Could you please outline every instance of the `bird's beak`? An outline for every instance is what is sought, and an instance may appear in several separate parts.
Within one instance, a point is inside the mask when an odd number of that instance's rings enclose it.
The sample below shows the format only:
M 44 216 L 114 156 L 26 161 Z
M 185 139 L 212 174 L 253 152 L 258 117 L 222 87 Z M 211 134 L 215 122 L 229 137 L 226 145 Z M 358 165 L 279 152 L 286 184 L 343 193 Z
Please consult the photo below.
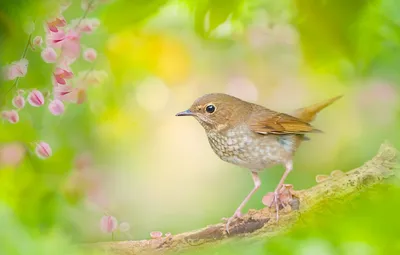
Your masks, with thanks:
M 194 116 L 195 114 L 191 111 L 189 109 L 184 111 L 183 111 L 176 114 L 175 116 Z

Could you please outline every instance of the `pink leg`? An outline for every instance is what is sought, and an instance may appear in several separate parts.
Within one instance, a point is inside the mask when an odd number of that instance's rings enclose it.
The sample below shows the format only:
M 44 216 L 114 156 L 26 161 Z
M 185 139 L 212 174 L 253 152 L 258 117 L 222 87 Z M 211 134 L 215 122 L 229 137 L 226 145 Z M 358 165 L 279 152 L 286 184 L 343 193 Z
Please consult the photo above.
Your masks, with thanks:
M 229 226 L 232 220 L 237 217 L 241 217 L 241 211 L 246 204 L 252 196 L 259 188 L 261 185 L 261 181 L 259 177 L 257 172 L 253 172 L 253 171 L 251 172 L 254 183 L 254 187 L 250 192 L 245 198 L 236 210 L 233 216 L 229 218 L 226 224 L 226 232 L 229 233 Z
M 276 219 L 278 222 L 279 218 L 279 202 L 278 204 L 279 196 L 279 191 L 284 183 L 284 182 L 288 175 L 292 170 L 293 169 L 293 165 L 291 161 L 285 164 L 285 171 L 278 184 L 274 192 L 274 198 L 270 205 L 270 208 L 274 202 L 275 203 L 276 211 Z

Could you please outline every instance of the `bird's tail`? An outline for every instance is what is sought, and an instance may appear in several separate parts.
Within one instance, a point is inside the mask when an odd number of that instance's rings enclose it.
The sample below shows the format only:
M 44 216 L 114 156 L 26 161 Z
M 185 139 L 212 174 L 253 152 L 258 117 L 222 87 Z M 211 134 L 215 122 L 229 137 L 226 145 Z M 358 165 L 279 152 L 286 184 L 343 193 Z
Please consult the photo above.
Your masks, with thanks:
M 292 115 L 308 123 L 313 121 L 315 118 L 318 112 L 330 105 L 342 97 L 344 95 L 340 95 L 326 100 L 316 104 L 306 107 L 298 109 Z

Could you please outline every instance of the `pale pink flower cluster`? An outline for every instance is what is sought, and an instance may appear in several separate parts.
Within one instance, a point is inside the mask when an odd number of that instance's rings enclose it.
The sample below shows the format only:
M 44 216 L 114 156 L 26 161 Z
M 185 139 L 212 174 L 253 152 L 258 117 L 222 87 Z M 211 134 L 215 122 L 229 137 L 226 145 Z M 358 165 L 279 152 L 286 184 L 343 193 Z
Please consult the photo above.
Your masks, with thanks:
M 130 224 L 127 222 L 122 222 L 118 224 L 118 220 L 113 216 L 109 215 L 104 215 L 100 220 L 100 230 L 105 233 L 110 233 L 112 234 L 117 231 L 127 234 L 129 237 Z
M 100 228 L 102 232 L 107 233 L 111 233 L 118 229 L 118 222 L 116 218 L 112 216 L 103 216 L 100 221 Z
M 40 49 L 40 55 L 44 62 L 54 66 L 51 76 L 52 86 L 52 95 L 46 94 L 44 95 L 40 90 L 34 89 L 27 90 L 27 94 L 24 98 L 24 90 L 18 90 L 17 95 L 13 97 L 11 102 L 14 109 L 6 110 L 1 111 L 1 117 L 13 125 L 20 121 L 19 111 L 25 107 L 26 101 L 33 107 L 38 108 L 48 103 L 47 109 L 53 116 L 60 116 L 65 112 L 66 108 L 65 103 L 72 103 L 81 104 L 85 102 L 87 97 L 87 90 L 89 86 L 101 84 L 107 76 L 106 72 L 97 70 L 81 72 L 76 78 L 71 67 L 71 65 L 81 57 L 84 61 L 93 62 L 97 59 L 97 53 L 95 49 L 91 48 L 86 48 L 82 53 L 81 37 L 85 34 L 91 34 L 99 27 L 100 21 L 96 18 L 86 18 L 87 14 L 96 8 L 98 4 L 105 2 L 100 0 L 81 0 L 81 7 L 85 13 L 82 18 L 74 19 L 69 23 L 64 17 L 63 13 L 71 4 L 71 0 L 61 0 L 57 13 L 44 21 L 45 37 L 37 35 L 28 44 L 33 50 Z M 18 85 L 18 80 L 27 74 L 29 61 L 25 57 L 26 49 L 22 58 L 2 68 L 1 72 L 4 80 L 14 80 L 13 88 Z M 43 159 L 52 156 L 52 149 L 48 143 L 42 141 L 34 144 L 36 144 L 35 151 L 38 157 Z M 35 28 L 33 22 L 30 23 L 29 30 L 30 40 Z
M 19 60 L 11 63 L 11 64 L 4 67 L 3 70 L 3 76 L 5 80 L 15 80 L 16 78 L 20 78 L 25 76 L 27 72 L 28 66 L 29 63 L 27 59 L 23 58 Z

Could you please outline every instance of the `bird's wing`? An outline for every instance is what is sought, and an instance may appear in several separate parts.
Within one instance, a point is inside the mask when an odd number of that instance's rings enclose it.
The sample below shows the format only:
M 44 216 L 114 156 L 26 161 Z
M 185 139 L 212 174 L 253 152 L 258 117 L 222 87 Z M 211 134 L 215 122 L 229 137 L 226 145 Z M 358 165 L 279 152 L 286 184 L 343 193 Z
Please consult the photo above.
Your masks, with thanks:
M 320 132 L 308 123 L 301 120 L 295 117 L 283 113 L 279 113 L 265 108 L 257 107 L 249 117 L 247 123 L 251 130 L 257 133 L 262 134 L 302 134 L 310 132 Z

